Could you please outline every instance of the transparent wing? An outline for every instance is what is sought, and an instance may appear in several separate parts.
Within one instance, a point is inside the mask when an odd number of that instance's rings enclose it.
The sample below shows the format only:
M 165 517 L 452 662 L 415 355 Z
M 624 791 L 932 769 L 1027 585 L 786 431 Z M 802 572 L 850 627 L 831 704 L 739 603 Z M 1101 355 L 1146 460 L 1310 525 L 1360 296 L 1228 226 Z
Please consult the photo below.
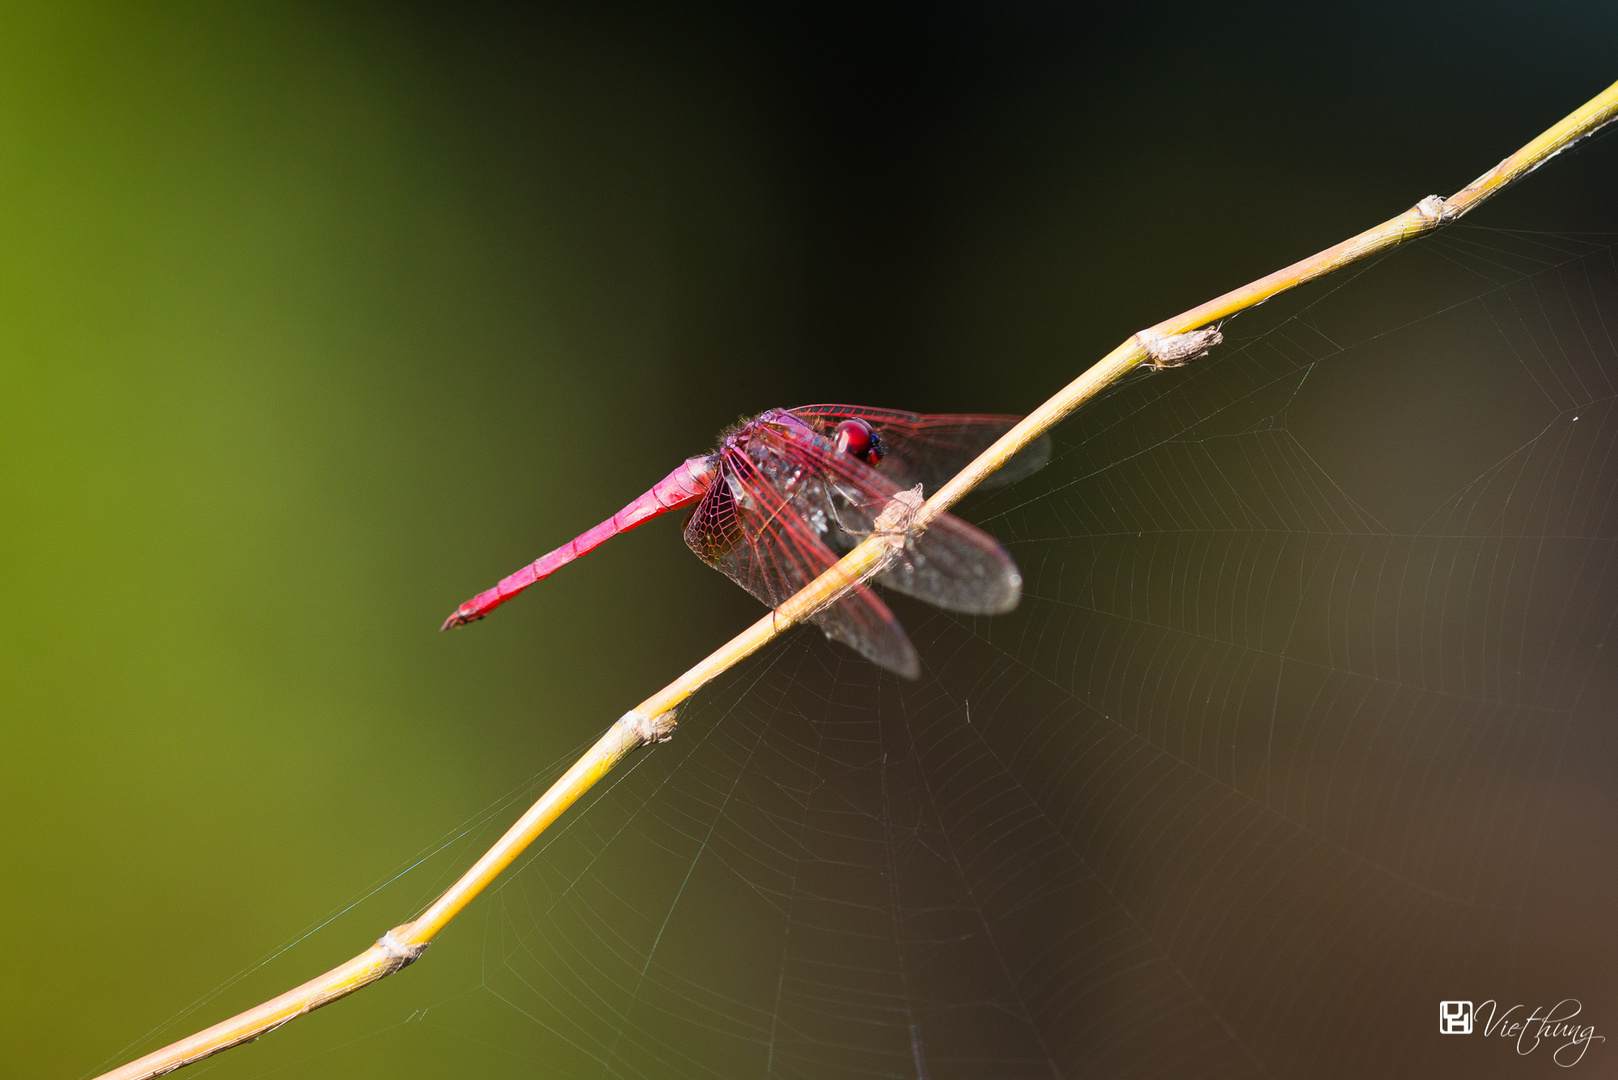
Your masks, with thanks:
M 947 610 L 968 614 L 995 615 L 1014 610 L 1020 599 L 1022 580 L 1015 563 L 991 536 L 954 516 L 945 514 L 907 544 L 905 556 L 876 579 L 880 584 Z
M 729 449 L 721 455 L 720 475 L 693 511 L 684 529 L 686 542 L 696 554 L 773 609 L 837 561 L 837 556 L 806 523 L 794 507 L 743 453 Z M 811 618 L 828 636 L 850 646 L 871 661 L 903 677 L 917 678 L 920 661 L 894 613 L 863 583 L 834 604 Z
M 875 469 L 902 489 L 921 483 L 928 496 L 1023 418 L 997 414 L 925 415 L 902 411 L 843 405 L 813 405 L 788 410 L 828 439 L 841 421 L 852 418 L 862 419 L 877 429 L 886 453 Z M 1049 436 L 1041 436 L 985 481 L 983 487 L 1004 486 L 1030 474 L 1047 464 L 1050 454 Z
M 874 531 L 876 518 L 901 489 L 888 475 L 838 451 L 825 438 L 803 439 L 782 428 L 765 426 L 755 433 L 752 452 L 761 465 L 754 471 L 773 485 L 778 496 L 791 505 L 796 517 L 819 536 L 822 547 L 845 552 Z M 998 614 L 1014 609 L 1019 600 L 1022 580 L 1013 560 L 991 535 L 948 513 L 934 520 L 924 532 L 907 538 L 901 560 L 875 579 L 886 586 L 947 610 L 970 614 Z

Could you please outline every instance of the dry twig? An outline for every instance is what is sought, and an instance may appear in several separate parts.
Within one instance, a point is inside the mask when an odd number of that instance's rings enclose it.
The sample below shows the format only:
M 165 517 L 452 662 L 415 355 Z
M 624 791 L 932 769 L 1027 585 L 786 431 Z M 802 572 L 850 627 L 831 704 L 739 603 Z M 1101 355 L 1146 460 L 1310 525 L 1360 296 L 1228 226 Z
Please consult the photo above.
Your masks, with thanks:
M 891 538 L 897 527 L 919 532 L 1024 447 L 1113 382 L 1144 362 L 1155 370 L 1182 366 L 1221 341 L 1217 328 L 1200 329 L 1290 289 L 1426 233 L 1457 218 L 1614 118 L 1618 111 L 1617 82 L 1452 197 L 1428 196 L 1407 212 L 1321 252 L 1132 336 L 1034 411 L 918 507 L 905 491 L 883 513 L 889 527 L 872 535 L 805 588 L 619 720 L 457 882 L 415 920 L 394 928 L 361 955 L 263 1004 L 105 1074 L 100 1080 L 138 1080 L 159 1076 L 259 1036 L 404 967 L 419 957 L 433 937 L 569 806 L 637 746 L 667 740 L 674 726 L 674 709 L 700 687 L 889 564 L 895 553 Z

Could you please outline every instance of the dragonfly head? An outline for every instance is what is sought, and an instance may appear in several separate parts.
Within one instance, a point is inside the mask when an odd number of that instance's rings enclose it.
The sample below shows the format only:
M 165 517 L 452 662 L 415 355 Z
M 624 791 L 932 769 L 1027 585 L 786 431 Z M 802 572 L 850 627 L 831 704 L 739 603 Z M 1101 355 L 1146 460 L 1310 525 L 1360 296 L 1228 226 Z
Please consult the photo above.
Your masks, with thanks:
M 869 423 L 859 418 L 850 418 L 839 423 L 833 435 L 833 441 L 838 452 L 847 454 L 872 466 L 877 465 L 885 454 L 879 434 Z

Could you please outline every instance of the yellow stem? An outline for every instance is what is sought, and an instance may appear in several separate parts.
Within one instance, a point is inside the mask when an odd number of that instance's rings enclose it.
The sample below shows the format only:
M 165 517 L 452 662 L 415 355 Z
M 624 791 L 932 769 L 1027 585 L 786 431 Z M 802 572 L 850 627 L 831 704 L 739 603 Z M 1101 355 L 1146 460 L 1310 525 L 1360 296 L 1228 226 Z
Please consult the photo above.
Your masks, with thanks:
M 257 1007 L 105 1074 L 100 1080 L 140 1080 L 161 1075 L 258 1036 L 402 968 L 417 958 L 435 936 L 548 826 L 635 747 L 664 739 L 672 729 L 674 709 L 694 692 L 792 626 L 837 600 L 849 588 L 883 570 L 894 555 L 889 537 L 875 533 L 809 585 L 616 722 L 487 853 L 417 919 L 391 931 L 368 950 L 344 964 Z M 1148 357 L 1147 340 L 1190 332 L 1454 220 L 1618 115 L 1617 82 L 1448 200 L 1431 195 L 1407 212 L 1317 254 L 1149 328 L 1118 346 L 1005 434 L 919 507 L 904 512 L 912 531 L 922 529 L 1033 440 Z

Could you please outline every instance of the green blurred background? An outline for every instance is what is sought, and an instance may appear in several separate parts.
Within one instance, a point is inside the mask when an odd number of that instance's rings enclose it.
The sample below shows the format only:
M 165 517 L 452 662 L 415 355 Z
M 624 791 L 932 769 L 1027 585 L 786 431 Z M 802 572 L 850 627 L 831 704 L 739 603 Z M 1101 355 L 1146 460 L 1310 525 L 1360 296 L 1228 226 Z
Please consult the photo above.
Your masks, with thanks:
M 1128 333 L 1469 179 L 1618 76 L 1614 8 L 1592 5 L 1359 5 L 1306 14 L 1292 5 L 1144 9 L 1104 15 L 1053 5 L 472 8 L 315 5 L 6 5 L 0 15 L 0 685 L 1 912 L 0 1043 L 12 1075 L 81 1076 L 556 760 L 757 614 L 751 600 L 687 554 L 670 524 L 623 537 L 500 618 L 442 637 L 435 626 L 457 602 L 615 509 L 739 415 L 771 406 L 845 400 L 929 411 L 1025 411 Z M 309 1057 L 286 1031 L 287 1076 L 532 1074 L 532 1066 L 427 1033 Z M 382 1031 L 478 960 L 474 936 L 452 930 L 412 973 L 305 1021 L 322 1049 Z M 1610 182 L 1569 159 L 1510 219 L 1553 230 L 1613 227 Z M 410 911 L 382 908 L 342 939 L 292 950 L 289 964 L 201 1009 L 206 1022 L 349 955 Z M 223 1075 L 260 1075 L 269 1043 L 220 1060 Z

